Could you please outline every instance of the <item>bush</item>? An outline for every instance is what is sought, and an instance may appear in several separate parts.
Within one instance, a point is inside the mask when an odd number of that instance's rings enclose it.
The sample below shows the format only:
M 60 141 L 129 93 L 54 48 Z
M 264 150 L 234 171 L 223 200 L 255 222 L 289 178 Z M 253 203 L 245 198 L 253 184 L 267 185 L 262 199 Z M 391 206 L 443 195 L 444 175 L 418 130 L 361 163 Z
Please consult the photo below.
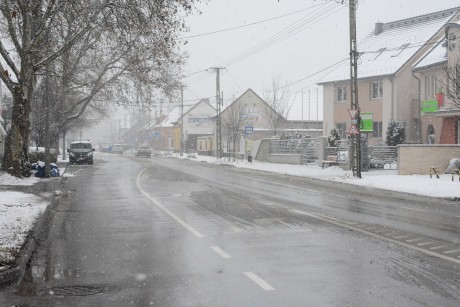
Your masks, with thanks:
M 386 144 L 389 146 L 395 146 L 399 144 L 404 144 L 405 142 L 405 122 L 391 121 L 390 121 L 388 125 L 388 127 L 386 135 Z
M 36 163 L 39 161 L 45 161 L 45 152 L 39 150 L 39 151 L 34 150 L 30 150 L 29 153 L 29 159 L 30 163 Z M 55 150 L 51 150 L 50 155 L 50 163 L 56 163 L 57 161 L 57 155 L 55 152 Z
M 338 129 L 335 128 L 331 130 L 328 136 L 328 141 L 329 147 L 336 147 L 341 139 L 340 134 Z

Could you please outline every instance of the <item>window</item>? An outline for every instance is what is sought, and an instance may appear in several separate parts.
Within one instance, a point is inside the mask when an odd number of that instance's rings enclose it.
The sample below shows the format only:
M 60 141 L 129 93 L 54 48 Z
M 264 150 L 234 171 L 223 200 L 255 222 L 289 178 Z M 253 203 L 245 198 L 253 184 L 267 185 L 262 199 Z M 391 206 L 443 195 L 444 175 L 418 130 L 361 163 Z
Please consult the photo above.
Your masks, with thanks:
M 347 138 L 346 131 L 347 133 L 346 128 L 346 123 L 340 123 L 336 124 L 336 127 L 339 132 L 339 134 L 341 139 L 345 139 Z
M 340 86 L 338 87 L 337 88 L 337 102 L 345 102 L 347 98 L 347 87 L 345 86 Z
M 374 99 L 379 99 L 383 97 L 383 82 L 381 81 L 377 81 L 379 82 L 372 82 L 371 85 L 371 98 Z
M 438 90 L 439 84 L 437 77 L 433 76 L 426 76 L 425 79 L 425 97 L 426 99 L 431 98 L 435 98 Z
M 373 122 L 373 130 L 372 137 L 375 138 L 382 138 L 382 122 Z

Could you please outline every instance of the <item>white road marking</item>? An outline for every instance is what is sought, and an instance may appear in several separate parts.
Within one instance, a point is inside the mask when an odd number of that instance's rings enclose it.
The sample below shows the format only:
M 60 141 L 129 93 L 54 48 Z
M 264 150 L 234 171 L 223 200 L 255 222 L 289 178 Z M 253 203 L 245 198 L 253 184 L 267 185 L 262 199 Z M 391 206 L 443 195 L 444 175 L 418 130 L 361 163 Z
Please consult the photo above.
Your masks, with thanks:
M 238 227 L 231 227 L 232 231 L 237 232 L 241 232 L 244 230 Z
M 447 247 L 447 245 L 441 245 L 439 246 L 431 247 L 430 250 L 436 250 Z
M 172 197 L 180 197 L 183 195 L 181 194 L 172 194 Z
M 433 241 L 430 241 L 426 242 L 416 244 L 419 246 L 425 246 L 430 244 L 434 242 Z
M 417 238 L 408 240 L 405 241 L 409 243 L 410 243 L 418 241 L 425 239 L 421 237 Z
M 359 232 L 391 242 L 405 247 L 411 249 L 436 257 L 453 262 L 460 264 L 460 259 L 456 259 L 451 257 L 419 247 L 412 245 L 396 240 L 377 234 L 355 227 L 333 221 L 321 216 L 312 214 L 301 210 L 294 209 L 291 211 L 301 214 L 315 218 L 323 221 L 329 223 L 342 227 L 350 229 Z
M 422 212 L 426 212 L 428 211 L 417 209 L 406 207 L 400 207 L 403 209 L 415 211 Z
M 363 229 L 369 230 L 373 230 L 379 227 L 373 226 L 371 227 L 367 227 Z
M 395 236 L 392 238 L 399 239 L 411 237 L 408 235 L 403 235 L 401 236 Z
M 136 181 L 136 185 L 139 191 L 145 196 L 153 202 L 156 206 L 162 210 L 167 214 L 173 219 L 185 228 L 194 235 L 199 238 L 205 237 L 201 233 L 197 231 L 192 227 L 161 204 L 161 203 L 151 196 L 141 188 L 140 184 L 140 180 L 141 176 L 145 170 L 144 168 L 138 175 Z
M 460 252 L 460 248 L 458 249 L 446 251 L 442 252 L 445 254 L 452 254 L 458 252 Z
M 225 259 L 229 259 L 232 257 L 224 251 L 222 249 L 217 246 L 211 246 L 212 251 L 213 250 L 223 258 Z
M 245 275 L 258 285 L 264 290 L 267 291 L 271 291 L 275 290 L 273 287 L 261 278 L 252 272 L 244 272 Z

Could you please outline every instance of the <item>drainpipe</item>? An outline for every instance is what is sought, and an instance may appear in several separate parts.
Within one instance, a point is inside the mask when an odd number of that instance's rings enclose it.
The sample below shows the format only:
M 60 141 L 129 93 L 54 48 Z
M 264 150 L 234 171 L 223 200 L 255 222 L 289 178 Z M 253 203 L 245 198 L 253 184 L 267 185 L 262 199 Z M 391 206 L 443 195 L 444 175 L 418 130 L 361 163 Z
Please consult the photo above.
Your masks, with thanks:
M 394 118 L 394 84 L 393 77 L 390 77 L 388 78 L 391 84 L 391 115 L 390 120 L 392 121 L 396 120 Z
M 421 80 L 415 75 L 413 71 L 412 72 L 413 77 L 417 80 L 418 84 L 417 92 L 418 106 L 418 112 L 417 119 L 418 117 L 417 124 L 417 141 L 420 145 L 421 141 Z

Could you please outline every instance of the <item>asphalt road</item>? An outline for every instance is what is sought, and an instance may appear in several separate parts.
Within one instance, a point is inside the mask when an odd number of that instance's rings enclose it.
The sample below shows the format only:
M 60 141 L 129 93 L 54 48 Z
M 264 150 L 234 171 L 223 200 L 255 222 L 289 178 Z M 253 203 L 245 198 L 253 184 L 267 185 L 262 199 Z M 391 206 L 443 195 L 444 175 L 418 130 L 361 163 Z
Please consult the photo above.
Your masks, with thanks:
M 37 254 L 20 284 L 0 290 L 0 306 L 317 306 L 460 306 L 460 205 L 454 203 L 435 201 L 396 200 L 379 193 L 364 195 L 361 188 L 347 187 L 321 182 L 166 157 L 136 158 L 126 155 L 98 155 L 94 166 L 70 166 L 66 172 L 74 176 L 65 178 L 63 194 L 56 209 L 48 236 L 41 241 Z

